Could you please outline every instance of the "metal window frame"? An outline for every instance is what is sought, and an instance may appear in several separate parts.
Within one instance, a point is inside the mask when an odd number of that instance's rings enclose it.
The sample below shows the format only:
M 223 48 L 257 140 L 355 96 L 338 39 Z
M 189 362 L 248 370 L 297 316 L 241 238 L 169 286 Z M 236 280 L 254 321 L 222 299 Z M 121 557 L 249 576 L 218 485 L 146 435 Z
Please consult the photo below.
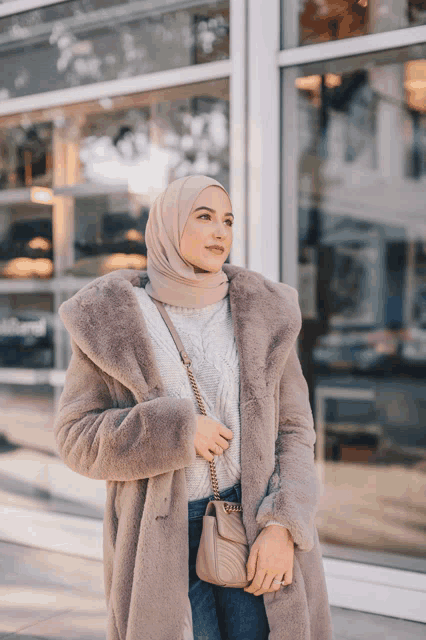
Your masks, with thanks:
M 404 28 L 381 33 L 352 37 L 340 40 L 314 44 L 281 50 L 278 54 L 278 63 L 280 67 L 288 67 L 308 63 L 348 57 L 404 47 L 417 44 L 422 44 L 426 42 L 426 25 Z
M 258 0 L 247 0 L 248 12 L 247 44 L 248 52 L 247 68 L 248 80 L 247 100 L 248 104 L 247 134 L 248 138 L 247 156 L 248 168 L 247 182 L 248 190 L 247 216 L 248 220 L 247 249 L 248 256 L 247 266 L 273 280 L 278 281 L 280 276 L 279 257 L 279 235 L 277 231 L 280 219 L 279 196 L 280 169 L 279 164 L 280 142 L 280 105 L 279 68 L 277 64 L 276 52 L 279 48 L 279 18 L 280 4 L 279 0 L 268 0 L 268 9 Z
M 44 7 L 61 4 L 70 1 L 68 0 L 8 0 L 7 2 L 0 4 L 0 18 L 12 15 L 23 13 Z M 178 0 L 163 0 L 155 7 L 152 6 L 153 4 L 152 0 L 139 0 L 139 5 L 145 4 L 148 11 L 153 9 L 154 11 L 161 10 L 161 11 L 166 10 L 172 11 L 176 9 L 185 8 L 185 5 L 190 4 L 195 4 L 199 6 L 203 4 L 208 4 L 209 0 L 182 0 L 182 3 Z M 130 13 L 133 5 L 129 5 L 128 9 Z
M 281 87 L 280 106 L 282 131 L 281 138 L 280 173 L 281 220 L 280 235 L 280 279 L 297 288 L 298 284 L 298 123 L 297 95 L 293 88 L 299 65 L 401 48 L 426 42 L 426 25 L 395 30 L 390 32 L 354 37 L 342 40 L 280 50 L 275 59 L 281 74 Z M 426 591 L 426 575 L 416 572 L 333 558 L 329 550 L 323 552 L 325 572 L 330 605 L 426 623 L 426 614 L 423 607 Z M 315 394 L 318 413 L 317 419 L 320 423 L 317 445 L 321 450 L 316 459 L 318 473 L 322 489 L 324 486 L 324 436 L 323 411 L 326 398 L 346 394 L 348 390 L 318 389 Z M 278 22 L 281 33 L 282 15 Z M 368 395 L 363 390 L 359 390 L 360 394 Z
M 123 95 L 145 92 L 227 77 L 231 77 L 232 60 L 221 60 L 198 65 L 194 65 L 140 75 L 129 78 L 120 79 L 84 85 L 77 88 L 73 87 L 10 99 L 0 103 L 0 116 L 18 113 L 23 113 L 34 110 L 45 109 Z
M 16 14 L 22 13 L 46 6 L 63 3 L 69 0 L 8 0 L 10 1 L 0 4 L 0 18 L 5 17 Z

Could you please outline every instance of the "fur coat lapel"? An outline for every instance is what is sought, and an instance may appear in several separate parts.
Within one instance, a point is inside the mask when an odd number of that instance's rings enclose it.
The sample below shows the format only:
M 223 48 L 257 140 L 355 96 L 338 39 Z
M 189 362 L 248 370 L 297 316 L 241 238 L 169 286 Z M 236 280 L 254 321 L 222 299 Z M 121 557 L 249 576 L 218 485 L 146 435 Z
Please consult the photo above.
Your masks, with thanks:
M 131 391 L 138 402 L 162 392 L 162 383 L 155 359 L 148 331 L 136 297 L 133 291 L 134 286 L 144 287 L 148 280 L 147 272 L 128 269 L 122 269 L 100 277 L 85 286 L 61 306 L 60 316 L 65 326 L 83 352 L 101 369 L 118 380 Z M 257 273 L 234 265 L 225 264 L 223 268 L 230 281 L 229 292 L 234 328 L 240 360 L 241 378 L 244 382 L 241 389 L 241 403 L 265 393 L 285 361 L 287 351 L 300 329 L 301 320 L 296 291 L 287 285 L 267 280 Z M 253 328 L 256 328 L 256 340 L 253 340 Z

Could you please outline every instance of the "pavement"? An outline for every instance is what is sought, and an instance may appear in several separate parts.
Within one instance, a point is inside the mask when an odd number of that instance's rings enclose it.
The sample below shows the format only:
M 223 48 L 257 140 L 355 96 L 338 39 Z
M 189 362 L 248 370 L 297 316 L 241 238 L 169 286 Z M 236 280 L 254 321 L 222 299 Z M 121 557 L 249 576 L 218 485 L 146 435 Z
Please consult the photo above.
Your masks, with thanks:
M 0 541 L 0 640 L 106 640 L 106 609 L 104 595 L 103 561 L 8 542 Z M 335 640 L 424 640 L 426 633 L 425 624 L 336 607 L 332 607 L 332 611 Z
M 66 467 L 58 458 L 20 447 L 4 445 L 0 448 L 0 640 L 106 640 L 106 614 L 101 542 L 105 484 L 78 476 Z M 420 640 L 426 637 L 426 624 L 354 610 L 332 605 L 332 611 L 335 640 Z M 376 599 L 381 596 L 378 591 L 373 593 Z M 344 598 L 335 604 L 346 603 Z

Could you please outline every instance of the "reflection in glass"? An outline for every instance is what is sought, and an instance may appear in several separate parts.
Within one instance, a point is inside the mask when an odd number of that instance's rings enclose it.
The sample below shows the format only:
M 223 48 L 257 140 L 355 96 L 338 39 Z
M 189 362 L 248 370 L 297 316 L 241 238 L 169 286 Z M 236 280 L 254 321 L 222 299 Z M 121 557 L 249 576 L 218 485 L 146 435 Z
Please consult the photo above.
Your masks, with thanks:
M 349 38 L 369 34 L 386 32 L 408 27 L 421 25 L 426 23 L 426 5 L 424 0 L 288 0 L 282 0 L 282 9 L 281 14 L 283 47 L 287 48 Z
M 54 389 L 50 386 L 45 384 L 29 385 L 0 383 L 0 400 L 2 408 L 0 415 L 0 434 L 6 437 L 9 442 L 29 447 L 37 450 L 56 451 L 53 429 L 55 412 Z M 9 456 L 2 450 L 3 466 L 2 490 L 5 490 L 5 476 L 10 468 L 10 464 L 14 465 L 15 472 L 19 475 L 20 465 L 34 464 L 37 459 L 40 463 L 40 458 L 30 456 L 28 451 L 24 451 L 22 456 L 18 454 Z M 21 492 L 16 491 L 20 485 L 16 482 L 16 478 L 12 474 L 13 490 L 6 491 L 8 502 L 14 502 Z M 33 493 L 35 488 L 23 481 L 21 489 L 23 495 Z M 38 508 L 40 504 L 31 504 L 31 508 Z
M 75 256 L 75 264 L 65 271 L 68 275 L 96 277 L 117 269 L 127 268 L 146 269 L 146 247 L 144 237 L 149 208 L 140 204 L 139 200 L 124 193 L 84 198 L 75 198 L 74 210 L 75 230 L 74 252 Z
M 400 52 L 387 52 L 385 65 L 378 54 L 356 68 L 356 58 L 304 66 L 294 78 L 295 69 L 283 72 L 283 82 L 292 82 L 299 122 L 298 148 L 299 287 L 303 321 L 300 348 L 303 369 L 308 381 L 316 417 L 317 438 L 316 455 L 324 470 L 325 489 L 319 517 L 319 530 L 324 542 L 416 556 L 426 553 L 426 404 L 424 391 L 426 375 L 426 212 L 425 61 Z
M 0 295 L 0 367 L 25 368 L 50 368 L 54 366 L 54 324 L 53 301 L 52 295 L 47 293 L 29 294 L 15 294 L 11 293 Z
M 125 110 L 109 107 L 108 111 L 101 110 L 82 116 L 83 123 L 81 128 L 79 148 L 80 176 L 79 182 L 87 181 L 102 184 L 128 184 L 131 191 L 140 194 L 151 194 L 151 199 L 174 179 L 195 173 L 211 175 L 228 187 L 229 161 L 229 109 L 228 84 L 226 80 L 213 83 L 201 83 L 195 87 L 161 92 L 158 101 L 153 94 L 150 106 L 138 107 L 138 97 L 130 96 L 127 100 L 131 107 Z
M 139 2 L 100 0 L 71 0 L 66 2 L 41 8 L 0 19 L 0 43 L 2 51 L 0 58 L 0 100 L 111 80 L 128 78 L 147 73 L 225 59 L 229 58 L 229 0 L 213 0 L 207 4 L 167 12 L 167 7 L 147 7 L 146 3 Z M 43 72 L 42 76 L 36 71 L 41 68 Z
M 53 172 L 52 149 L 52 134 L 53 128 L 51 122 L 35 123 L 29 121 L 25 125 L 7 128 L 0 130 L 0 189 L 14 188 L 34 186 L 51 186 Z
M 52 219 L 51 207 L 29 204 L 0 205 L 0 278 L 51 278 L 53 274 L 53 252 Z
M 65 186 L 71 195 L 74 214 L 74 264 L 65 269 L 67 275 L 96 276 L 121 268 L 145 269 L 146 265 L 145 227 L 150 207 L 156 196 L 173 180 L 191 174 L 211 175 L 229 189 L 229 88 L 227 79 L 154 92 L 118 98 L 102 104 L 75 107 L 77 124 L 65 116 L 58 129 L 66 147 L 65 162 L 77 168 L 70 184 Z M 84 190 L 93 189 L 100 195 L 84 194 Z
M 84 181 L 108 184 L 114 183 L 125 184 L 129 178 L 129 172 L 136 175 L 142 173 L 150 157 L 149 148 L 149 129 L 150 109 L 146 107 L 110 112 L 99 112 L 87 115 L 81 130 L 80 154 L 80 160 L 82 167 L 82 177 Z
M 159 146 L 169 154 L 172 168 L 169 181 L 188 175 L 196 173 L 212 176 L 224 185 L 228 190 L 229 186 L 229 100 L 209 95 L 207 91 L 186 99 L 165 100 L 157 105 L 154 123 L 159 133 Z M 226 85 L 222 93 L 226 95 Z

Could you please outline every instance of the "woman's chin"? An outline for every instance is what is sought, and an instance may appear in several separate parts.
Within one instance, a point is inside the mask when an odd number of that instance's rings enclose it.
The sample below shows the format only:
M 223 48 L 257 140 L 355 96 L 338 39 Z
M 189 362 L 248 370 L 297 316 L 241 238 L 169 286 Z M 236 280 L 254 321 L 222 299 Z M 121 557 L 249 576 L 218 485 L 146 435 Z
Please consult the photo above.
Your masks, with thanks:
M 196 273 L 216 273 L 220 271 L 223 263 L 218 264 L 212 264 L 194 265 L 194 269 Z

